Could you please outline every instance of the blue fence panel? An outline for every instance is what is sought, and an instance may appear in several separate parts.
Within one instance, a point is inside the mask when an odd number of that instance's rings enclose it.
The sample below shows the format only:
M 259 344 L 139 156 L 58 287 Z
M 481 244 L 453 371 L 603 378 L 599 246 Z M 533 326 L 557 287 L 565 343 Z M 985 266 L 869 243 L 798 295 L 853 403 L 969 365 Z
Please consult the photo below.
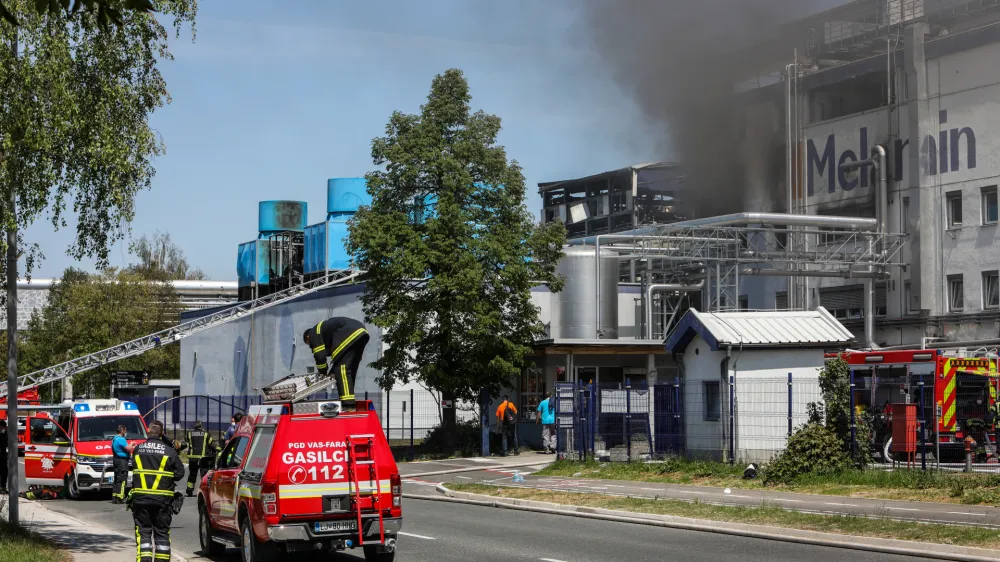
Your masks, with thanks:
M 662 384 L 654 385 L 653 392 L 654 445 L 655 455 L 681 455 L 684 451 L 684 437 L 682 400 L 683 394 L 682 381 L 676 378 L 674 384 Z

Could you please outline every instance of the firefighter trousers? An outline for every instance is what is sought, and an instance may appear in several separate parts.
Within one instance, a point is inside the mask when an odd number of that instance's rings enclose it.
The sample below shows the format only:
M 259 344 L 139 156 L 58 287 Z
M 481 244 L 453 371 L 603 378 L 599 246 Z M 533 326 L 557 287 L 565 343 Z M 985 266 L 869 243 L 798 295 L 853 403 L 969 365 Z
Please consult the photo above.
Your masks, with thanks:
M 126 496 L 125 492 L 128 473 L 128 458 L 113 457 L 114 481 L 112 495 L 115 500 L 124 501 Z
M 137 548 L 137 562 L 169 562 L 171 556 L 170 541 L 170 526 L 172 519 L 172 514 L 169 502 L 159 503 L 136 503 L 132 505 L 133 518 L 135 525 Z
M 201 475 L 210 469 L 211 457 L 206 457 L 199 459 L 195 459 L 189 458 L 188 471 L 188 476 L 186 489 L 188 494 L 191 495 L 198 485 Z
M 344 349 L 334 357 L 329 357 L 330 366 L 329 375 L 335 377 L 340 400 L 345 401 L 355 401 L 354 393 L 356 376 L 366 346 L 370 338 L 365 331 L 355 339 Z

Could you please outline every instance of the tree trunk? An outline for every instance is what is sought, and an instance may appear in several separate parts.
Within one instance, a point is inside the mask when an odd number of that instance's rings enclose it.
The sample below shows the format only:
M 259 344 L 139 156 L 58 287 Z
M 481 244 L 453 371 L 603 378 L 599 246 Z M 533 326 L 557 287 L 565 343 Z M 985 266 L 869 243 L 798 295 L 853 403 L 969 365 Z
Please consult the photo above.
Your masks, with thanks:
M 12 185 L 8 191 L 8 199 L 10 227 L 7 232 L 6 267 L 7 299 L 7 350 L 8 354 L 7 375 L 7 422 L 9 495 L 8 499 L 9 521 L 14 524 L 18 524 L 18 489 L 19 479 L 18 475 L 17 406 L 17 241 L 16 214 L 16 196 Z

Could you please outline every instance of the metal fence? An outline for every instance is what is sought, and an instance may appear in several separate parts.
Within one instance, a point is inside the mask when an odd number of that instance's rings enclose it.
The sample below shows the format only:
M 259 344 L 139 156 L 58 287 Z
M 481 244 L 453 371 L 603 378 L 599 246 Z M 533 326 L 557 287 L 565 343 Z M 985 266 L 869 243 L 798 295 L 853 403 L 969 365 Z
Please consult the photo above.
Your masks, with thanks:
M 183 440 L 185 432 L 193 428 L 195 421 L 201 421 L 207 431 L 220 441 L 237 413 L 245 414 L 249 408 L 262 402 L 260 396 L 226 395 L 202 395 L 168 398 L 140 397 L 128 399 L 137 404 L 147 423 L 157 420 L 163 422 L 167 438 Z M 438 395 L 423 388 L 360 394 L 357 398 L 372 401 L 387 439 L 394 448 L 403 448 L 405 454 L 412 457 L 421 446 L 434 439 L 435 430 L 441 426 L 444 412 Z M 478 408 L 459 404 L 456 411 L 459 427 L 452 445 L 460 449 L 479 450 L 481 439 L 479 435 Z M 310 398 L 319 399 L 337 399 L 332 393 L 320 393 Z

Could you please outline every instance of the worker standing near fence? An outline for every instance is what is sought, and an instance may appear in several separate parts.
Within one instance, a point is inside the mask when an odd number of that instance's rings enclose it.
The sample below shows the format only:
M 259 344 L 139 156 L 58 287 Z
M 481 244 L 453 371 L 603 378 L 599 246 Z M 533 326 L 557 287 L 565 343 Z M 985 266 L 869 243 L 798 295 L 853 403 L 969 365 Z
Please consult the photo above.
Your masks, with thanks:
M 508 396 L 504 395 L 503 400 L 496 410 L 496 415 L 502 435 L 502 456 L 507 456 L 508 452 L 508 444 L 510 444 L 514 454 L 518 456 L 519 450 L 516 426 L 516 420 L 517 410 L 513 403 L 509 401 Z
M 117 426 L 117 434 L 112 440 L 111 444 L 113 456 L 113 460 L 114 480 L 112 492 L 112 504 L 121 504 L 125 503 L 126 493 L 125 494 L 130 451 L 131 447 L 127 440 L 127 428 L 123 425 Z
M 544 454 L 556 453 L 555 411 L 555 407 L 550 392 L 545 392 L 545 399 L 541 401 L 537 409 L 538 415 L 535 422 L 542 424 L 542 438 Z
M 210 464 L 216 453 L 217 446 L 211 435 L 204 429 L 203 424 L 200 420 L 196 420 L 192 431 L 186 432 L 185 441 L 181 449 L 188 451 L 188 476 L 186 488 L 187 497 L 192 497 L 195 488 L 202 472 L 206 472 L 211 469 Z
M 364 350 L 370 338 L 363 324 L 356 320 L 344 317 L 334 317 L 323 321 L 304 332 L 303 337 L 313 354 L 318 374 L 323 377 L 328 374 L 335 377 L 341 402 L 351 403 L 355 401 L 354 391 L 355 381 Z

